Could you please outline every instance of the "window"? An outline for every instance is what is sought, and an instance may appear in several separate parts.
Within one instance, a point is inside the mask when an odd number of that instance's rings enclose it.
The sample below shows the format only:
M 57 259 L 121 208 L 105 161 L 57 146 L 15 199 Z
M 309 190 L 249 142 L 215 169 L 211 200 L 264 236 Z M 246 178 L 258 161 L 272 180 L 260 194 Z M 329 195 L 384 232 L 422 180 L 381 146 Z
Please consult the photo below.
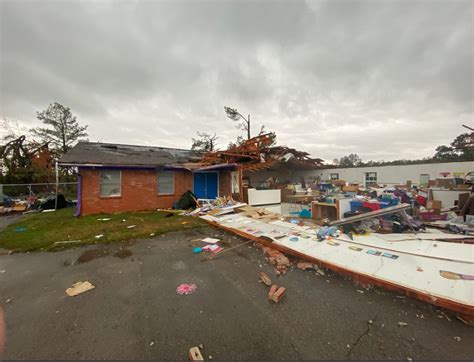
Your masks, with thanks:
M 372 186 L 376 184 L 377 184 L 377 173 L 375 172 L 368 172 L 366 173 L 365 174 L 365 186 L 368 187 Z
M 425 186 L 429 185 L 430 178 L 430 174 L 420 174 L 420 186 Z
M 105 197 L 121 196 L 121 171 L 117 170 L 100 170 L 100 196 Z
M 330 179 L 333 180 L 339 180 L 339 174 L 337 173 L 331 173 L 330 175 Z
M 174 188 L 174 172 L 170 171 L 161 171 L 157 173 L 157 186 L 158 194 L 161 195 L 171 195 L 175 193 Z

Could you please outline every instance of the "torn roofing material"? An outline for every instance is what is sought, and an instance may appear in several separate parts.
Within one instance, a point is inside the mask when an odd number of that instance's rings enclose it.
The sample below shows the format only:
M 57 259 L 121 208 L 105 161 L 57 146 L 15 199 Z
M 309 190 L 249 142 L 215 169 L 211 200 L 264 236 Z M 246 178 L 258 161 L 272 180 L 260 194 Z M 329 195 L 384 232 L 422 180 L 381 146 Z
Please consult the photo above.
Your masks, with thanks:
M 201 160 L 201 154 L 190 150 L 159 147 L 104 143 L 86 142 L 80 142 L 62 156 L 59 162 L 60 166 L 85 166 L 89 165 L 106 166 L 133 166 L 154 167 L 172 165 Z
M 275 133 L 269 133 L 260 135 L 244 141 L 225 150 L 221 151 L 219 150 L 205 153 L 203 157 L 202 162 L 206 164 L 238 163 L 242 165 L 244 171 L 252 172 L 267 169 L 289 168 L 298 169 L 313 169 L 320 168 L 323 164 L 323 160 L 318 158 L 311 158 L 309 154 L 295 149 L 283 146 L 272 146 L 275 141 Z

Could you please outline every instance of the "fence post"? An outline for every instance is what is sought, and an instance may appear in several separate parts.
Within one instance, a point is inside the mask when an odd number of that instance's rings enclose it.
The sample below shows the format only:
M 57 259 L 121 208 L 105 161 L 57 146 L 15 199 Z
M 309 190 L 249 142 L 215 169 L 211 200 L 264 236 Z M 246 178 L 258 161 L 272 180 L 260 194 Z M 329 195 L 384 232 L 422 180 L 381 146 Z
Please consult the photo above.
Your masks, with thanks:
M 58 201 L 57 196 L 58 198 L 59 175 L 58 166 L 58 162 L 56 159 L 55 164 L 55 169 L 56 179 L 55 202 L 55 210 L 57 210 L 57 205 Z

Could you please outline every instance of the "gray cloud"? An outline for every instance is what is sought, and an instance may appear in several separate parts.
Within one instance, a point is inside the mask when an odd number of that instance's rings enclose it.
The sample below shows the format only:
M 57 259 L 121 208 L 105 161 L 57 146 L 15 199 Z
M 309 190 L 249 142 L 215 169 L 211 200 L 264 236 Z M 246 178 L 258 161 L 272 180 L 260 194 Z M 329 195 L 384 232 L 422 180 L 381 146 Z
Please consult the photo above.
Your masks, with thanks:
M 1 88 L 0 116 L 16 120 L 29 127 L 36 124 L 35 113 L 55 100 L 69 106 L 81 122 L 89 125 L 90 140 L 186 147 L 197 131 L 217 132 L 222 147 L 242 133 L 224 116 L 223 105 L 229 105 L 253 116 L 255 133 L 262 123 L 277 132 L 279 143 L 306 150 L 315 156 L 329 159 L 356 152 L 364 159 L 418 158 L 432 155 L 437 144 L 446 144 L 463 131 L 460 124 L 473 122 L 473 5 L 471 1 L 272 1 L 225 1 L 119 1 L 18 1 L 2 0 L 0 4 L 1 26 L 0 64 Z

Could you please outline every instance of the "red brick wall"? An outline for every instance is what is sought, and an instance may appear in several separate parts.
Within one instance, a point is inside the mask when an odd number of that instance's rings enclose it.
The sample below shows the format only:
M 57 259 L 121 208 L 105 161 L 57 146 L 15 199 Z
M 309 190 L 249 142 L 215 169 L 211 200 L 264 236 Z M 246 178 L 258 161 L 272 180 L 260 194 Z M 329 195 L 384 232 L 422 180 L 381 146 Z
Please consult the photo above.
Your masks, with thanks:
M 231 179 L 230 172 L 228 171 L 223 171 L 219 173 L 219 196 L 221 197 L 230 195 L 231 191 Z
M 100 197 L 100 171 L 91 169 L 81 169 L 80 172 L 82 179 L 82 188 L 81 215 L 95 214 L 100 213 L 113 213 L 131 211 L 151 210 L 159 208 L 170 208 L 174 202 L 178 201 L 181 195 L 188 190 L 192 190 L 193 184 L 193 177 L 191 172 L 180 171 L 175 173 L 175 195 L 157 195 L 157 178 L 156 171 L 152 170 L 122 170 L 121 181 L 121 196 L 117 197 Z

